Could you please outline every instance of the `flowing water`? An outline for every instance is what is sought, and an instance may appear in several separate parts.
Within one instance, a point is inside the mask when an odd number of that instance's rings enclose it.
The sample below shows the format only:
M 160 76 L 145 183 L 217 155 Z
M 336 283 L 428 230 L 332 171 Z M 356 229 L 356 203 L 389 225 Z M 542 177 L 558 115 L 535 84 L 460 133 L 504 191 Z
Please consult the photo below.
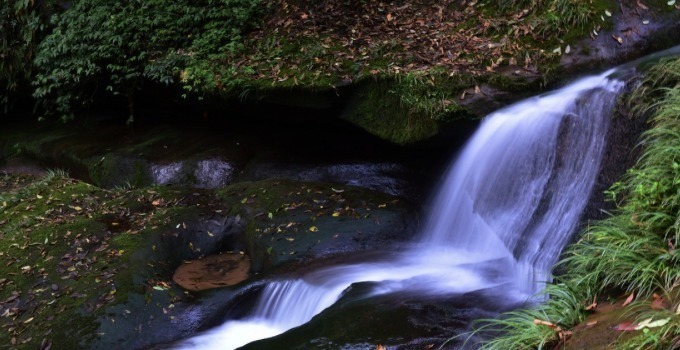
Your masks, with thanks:
M 338 300 L 355 282 L 377 282 L 366 297 L 406 290 L 421 295 L 444 295 L 469 292 L 497 286 L 504 288 L 509 299 L 523 300 L 537 293 L 550 278 L 550 269 L 571 237 L 588 199 L 599 169 L 611 110 L 624 83 L 610 77 L 614 70 L 595 76 L 587 77 L 557 91 L 520 102 L 488 116 L 448 171 L 433 203 L 431 213 L 419 240 L 410 248 L 408 254 L 395 254 L 365 262 L 321 268 L 299 277 L 269 282 L 263 289 L 249 317 L 229 321 L 216 328 L 175 345 L 173 349 L 233 349 L 256 340 L 274 336 L 305 323 Z

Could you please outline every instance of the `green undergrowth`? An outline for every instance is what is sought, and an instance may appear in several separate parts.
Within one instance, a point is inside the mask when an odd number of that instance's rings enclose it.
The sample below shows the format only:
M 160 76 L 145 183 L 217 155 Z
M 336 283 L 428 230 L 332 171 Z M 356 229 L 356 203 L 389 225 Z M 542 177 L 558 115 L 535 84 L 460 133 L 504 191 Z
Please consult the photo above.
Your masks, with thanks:
M 567 273 L 559 278 L 559 283 L 548 288 L 549 300 L 530 309 L 513 311 L 496 320 L 489 320 L 478 332 L 496 332 L 501 334 L 483 344 L 483 349 L 520 349 L 549 348 L 569 335 L 567 330 L 583 320 L 588 313 L 586 308 L 596 296 L 609 295 L 617 296 L 621 293 L 634 294 L 636 307 L 631 307 L 623 321 L 630 321 L 640 326 L 630 337 L 620 337 L 616 349 L 668 349 L 680 346 L 680 253 L 677 246 L 680 241 L 680 59 L 665 59 L 649 70 L 643 83 L 633 94 L 630 100 L 638 114 L 651 113 L 650 128 L 644 135 L 640 145 L 644 152 L 635 166 L 607 192 L 619 207 L 610 217 L 590 225 L 577 243 L 569 247 L 560 263 Z M 649 327 L 644 326 L 645 319 Z

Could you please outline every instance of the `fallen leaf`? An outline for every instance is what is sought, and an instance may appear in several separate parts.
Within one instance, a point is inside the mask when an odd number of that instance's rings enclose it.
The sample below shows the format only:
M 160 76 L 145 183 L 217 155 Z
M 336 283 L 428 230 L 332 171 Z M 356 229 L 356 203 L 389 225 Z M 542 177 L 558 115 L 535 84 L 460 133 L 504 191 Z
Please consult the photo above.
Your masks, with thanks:
M 536 325 L 543 325 L 547 326 L 551 328 L 556 328 L 557 326 L 551 322 L 538 319 L 534 319 L 533 323 Z
M 157 206 L 160 205 L 161 201 L 159 200 L 154 200 L 152 203 L 153 206 Z
M 659 320 L 653 321 L 651 320 L 654 318 L 649 318 L 645 320 L 644 320 L 637 325 L 636 330 L 639 330 L 645 328 L 654 328 L 663 326 L 669 322 L 671 318 L 667 318 Z
M 597 306 L 597 296 L 594 296 L 592 303 L 585 308 L 586 311 L 594 310 Z
M 310 232 L 317 232 L 318 230 L 319 229 L 315 226 L 311 226 L 309 229 Z
M 622 331 L 629 332 L 637 330 L 637 324 L 634 323 L 630 321 L 626 321 L 610 328 L 617 331 Z
M 388 13 L 386 17 L 387 21 L 390 22 L 394 19 L 393 18 L 391 13 Z
M 664 298 L 654 292 L 652 304 L 650 305 L 651 309 L 660 310 L 666 309 L 666 305 L 667 306 L 664 302 Z
M 622 305 L 623 307 L 624 305 L 624 307 L 628 305 L 633 301 L 634 297 L 635 294 L 633 293 L 632 292 L 624 302 Z
M 637 6 L 642 9 L 644 10 L 648 10 L 648 7 L 639 0 L 637 0 Z
M 612 38 L 620 44 L 623 44 L 623 40 L 622 37 L 614 35 L 612 35 Z
M 608 15 L 606 16 L 611 17 L 612 15 L 612 14 L 609 10 L 605 10 L 605 15 Z
M 675 0 L 671 0 L 666 3 L 670 6 L 673 6 L 676 2 Z
M 598 322 L 598 320 L 594 320 L 594 321 L 587 322 L 586 324 L 586 328 L 590 328 L 597 324 Z

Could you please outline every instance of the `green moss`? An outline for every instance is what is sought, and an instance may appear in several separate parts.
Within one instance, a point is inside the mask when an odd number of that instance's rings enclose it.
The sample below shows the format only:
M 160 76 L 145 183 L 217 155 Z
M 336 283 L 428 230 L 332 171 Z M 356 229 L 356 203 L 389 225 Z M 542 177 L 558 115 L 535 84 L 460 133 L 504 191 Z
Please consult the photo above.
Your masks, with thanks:
M 133 258 L 135 253 L 149 249 L 148 244 L 161 231 L 198 214 L 195 208 L 177 204 L 184 194 L 169 189 L 105 190 L 52 173 L 50 176 L 40 179 L 6 175 L 0 176 L 0 244 L 0 300 L 11 301 L 2 305 L 7 312 L 3 317 L 4 332 L 0 333 L 0 344 L 12 344 L 12 349 L 38 349 L 43 341 L 58 349 L 89 349 L 92 343 L 99 341 L 100 322 L 111 322 L 109 312 L 114 305 L 125 305 L 131 293 L 145 295 L 153 278 L 158 278 L 163 270 L 147 266 L 153 260 Z
M 438 130 L 438 123 L 425 111 L 403 106 L 402 99 L 407 97 L 394 90 L 395 82 L 387 80 L 364 83 L 358 90 L 343 117 L 350 122 L 381 138 L 400 144 L 407 144 L 433 136 Z

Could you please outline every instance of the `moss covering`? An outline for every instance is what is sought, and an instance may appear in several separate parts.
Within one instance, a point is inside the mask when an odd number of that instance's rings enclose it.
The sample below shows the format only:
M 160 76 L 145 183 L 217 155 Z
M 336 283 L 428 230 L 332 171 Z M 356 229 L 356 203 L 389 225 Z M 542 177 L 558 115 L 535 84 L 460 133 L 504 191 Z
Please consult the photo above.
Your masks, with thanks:
M 104 335 L 96 332 L 109 307 L 126 302 L 130 291 L 145 294 L 144 289 L 159 285 L 166 288 L 153 272 L 148 273 L 146 283 L 134 280 L 145 273 L 140 269 L 129 269 L 135 264 L 130 259 L 133 252 L 146 248 L 149 235 L 160 227 L 171 226 L 169 218 L 180 217 L 181 208 L 172 209 L 166 208 L 169 202 L 178 199 L 166 194 L 161 200 L 154 190 L 122 191 L 108 191 L 67 178 L 58 173 L 53 172 L 43 179 L 12 175 L 0 175 L 0 276 L 0 309 L 4 331 L 0 336 L 1 344 L 10 344 L 12 349 L 34 349 L 51 344 L 52 348 L 89 349 L 92 342 Z
M 370 84 L 365 84 L 359 88 L 343 118 L 354 124 L 383 139 L 400 144 L 406 144 L 428 138 L 436 134 L 438 130 L 437 122 L 425 111 L 405 108 L 400 101 L 400 97 L 393 89 L 395 84 L 391 81 L 382 81 Z

